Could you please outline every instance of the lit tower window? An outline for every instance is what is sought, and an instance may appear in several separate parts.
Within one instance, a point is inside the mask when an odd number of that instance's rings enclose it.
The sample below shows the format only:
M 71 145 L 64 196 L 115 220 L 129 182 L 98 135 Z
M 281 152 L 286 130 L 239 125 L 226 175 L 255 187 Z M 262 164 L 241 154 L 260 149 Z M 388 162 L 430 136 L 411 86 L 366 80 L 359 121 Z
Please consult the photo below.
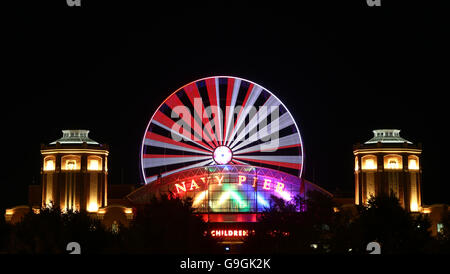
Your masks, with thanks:
M 385 156 L 384 157 L 384 168 L 387 169 L 393 169 L 393 170 L 402 168 L 402 157 L 399 155 L 387 155 Z
M 412 155 L 408 157 L 408 169 L 411 170 L 419 170 L 419 161 L 417 156 Z
M 44 161 L 44 171 L 54 171 L 55 169 L 55 158 L 50 156 L 51 157 L 46 157 Z
M 76 168 L 76 161 L 74 160 L 68 160 L 66 163 L 66 169 L 69 170 L 75 170 Z
M 90 161 L 88 169 L 93 170 L 98 170 L 99 166 L 98 160 L 94 159 L 90 160 Z
M 72 155 L 66 155 L 68 156 L 63 156 L 61 162 L 61 169 L 64 170 L 79 170 L 80 168 L 80 164 L 81 160 L 80 156 Z
M 376 156 L 372 155 L 367 155 L 362 157 L 362 169 L 365 170 L 375 170 L 377 169 Z
M 89 156 L 88 161 L 88 170 L 93 171 L 98 171 L 102 170 L 102 161 L 101 157 L 93 156 Z

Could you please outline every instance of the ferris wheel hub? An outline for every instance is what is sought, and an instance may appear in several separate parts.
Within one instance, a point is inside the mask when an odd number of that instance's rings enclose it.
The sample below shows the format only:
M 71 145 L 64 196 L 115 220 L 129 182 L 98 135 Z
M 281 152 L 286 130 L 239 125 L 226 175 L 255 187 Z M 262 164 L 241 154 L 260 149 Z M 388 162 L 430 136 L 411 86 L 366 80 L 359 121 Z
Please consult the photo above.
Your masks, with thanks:
M 230 148 L 222 145 L 223 146 L 220 146 L 216 147 L 213 153 L 213 159 L 217 164 L 222 165 L 228 164 L 232 159 L 233 154 Z

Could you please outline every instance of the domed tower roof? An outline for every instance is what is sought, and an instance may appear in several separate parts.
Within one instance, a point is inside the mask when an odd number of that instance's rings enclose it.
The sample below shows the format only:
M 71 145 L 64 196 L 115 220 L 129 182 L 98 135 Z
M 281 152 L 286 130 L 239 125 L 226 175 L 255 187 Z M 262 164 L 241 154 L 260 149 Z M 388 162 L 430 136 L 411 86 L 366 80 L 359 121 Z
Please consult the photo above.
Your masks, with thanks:
M 83 130 L 77 129 L 79 130 L 62 130 L 63 134 L 63 137 L 51 143 L 50 144 L 50 145 L 54 145 L 58 142 L 61 144 L 82 144 L 85 142 L 88 144 L 95 145 L 99 145 L 99 143 L 93 140 L 88 137 L 89 131 L 90 130 Z
M 383 143 L 406 143 L 411 144 L 413 143 L 401 137 L 400 136 L 400 130 L 398 129 L 376 129 L 378 130 L 373 130 L 374 136 L 373 138 L 363 144 L 372 144 L 380 142 Z

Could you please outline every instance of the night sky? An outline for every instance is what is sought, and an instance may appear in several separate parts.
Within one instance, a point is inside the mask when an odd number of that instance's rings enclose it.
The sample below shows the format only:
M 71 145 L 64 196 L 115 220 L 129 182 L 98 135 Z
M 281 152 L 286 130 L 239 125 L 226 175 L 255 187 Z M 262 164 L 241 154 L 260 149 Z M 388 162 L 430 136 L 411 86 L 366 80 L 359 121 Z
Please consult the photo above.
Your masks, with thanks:
M 2 35 L 2 44 L 7 46 L 2 51 L 1 128 L 3 168 L 0 174 L 0 208 L 27 203 L 27 185 L 40 183 L 40 144 L 52 142 L 62 136 L 61 129 L 89 129 L 91 139 L 110 145 L 109 183 L 140 183 L 139 156 L 140 144 L 148 121 L 161 102 L 175 90 L 188 82 L 207 76 L 226 75 L 241 77 L 257 83 L 273 92 L 290 110 L 300 129 L 305 151 L 305 177 L 332 192 L 339 190 L 353 194 L 354 183 L 352 145 L 370 139 L 377 128 L 398 128 L 406 140 L 423 143 L 423 200 L 425 204 L 450 203 L 448 174 L 447 127 L 449 56 L 449 26 L 442 7 L 425 2 L 403 1 L 382 1 L 382 7 L 368 8 L 365 0 L 355 1 L 308 1 L 298 6 L 266 4 L 256 6 L 234 2 L 220 1 L 214 5 L 201 3 L 179 5 L 171 2 L 161 6 L 141 6 L 109 1 L 83 1 L 81 9 L 65 7 L 65 1 L 37 1 L 17 7 L 7 26 L 8 32 Z

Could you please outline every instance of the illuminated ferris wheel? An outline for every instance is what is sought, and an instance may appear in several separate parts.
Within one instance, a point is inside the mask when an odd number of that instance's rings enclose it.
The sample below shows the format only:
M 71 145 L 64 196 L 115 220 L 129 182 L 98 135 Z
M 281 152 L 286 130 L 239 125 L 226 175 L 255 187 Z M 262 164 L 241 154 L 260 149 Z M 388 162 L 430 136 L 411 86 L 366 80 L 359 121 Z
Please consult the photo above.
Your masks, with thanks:
M 186 85 L 175 91 L 161 104 L 152 117 L 146 129 L 141 148 L 141 167 L 146 183 L 150 183 L 162 177 L 194 168 L 211 165 L 238 165 L 259 166 L 282 171 L 297 176 L 301 176 L 303 165 L 303 148 L 300 134 L 297 126 L 292 116 L 281 101 L 274 94 L 257 84 L 241 78 L 225 76 L 216 76 L 197 80 Z

